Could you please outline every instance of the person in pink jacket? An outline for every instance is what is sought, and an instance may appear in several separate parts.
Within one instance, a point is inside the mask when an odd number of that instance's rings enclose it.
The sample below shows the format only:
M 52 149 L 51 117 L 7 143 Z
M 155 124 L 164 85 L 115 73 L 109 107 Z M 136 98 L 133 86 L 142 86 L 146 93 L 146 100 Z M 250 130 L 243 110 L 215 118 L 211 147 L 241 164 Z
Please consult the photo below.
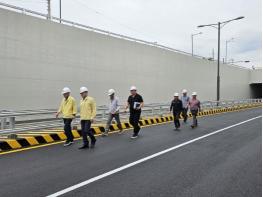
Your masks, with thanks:
M 198 125 L 197 117 L 198 113 L 201 109 L 200 105 L 200 101 L 197 98 L 197 93 L 195 92 L 192 93 L 192 97 L 189 101 L 189 107 L 193 117 L 193 124 L 190 126 L 193 128 L 197 127 Z

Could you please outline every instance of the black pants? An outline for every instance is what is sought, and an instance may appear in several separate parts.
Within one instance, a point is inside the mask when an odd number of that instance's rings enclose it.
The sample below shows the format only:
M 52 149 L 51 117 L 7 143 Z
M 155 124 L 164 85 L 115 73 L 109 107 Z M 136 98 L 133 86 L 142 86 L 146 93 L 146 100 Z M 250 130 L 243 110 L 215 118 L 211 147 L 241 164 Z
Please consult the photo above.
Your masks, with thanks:
M 93 144 L 96 142 L 96 139 L 90 128 L 91 128 L 91 121 L 89 120 L 81 120 L 81 127 L 83 142 L 83 144 L 88 146 L 89 145 L 89 141 L 88 140 L 87 135 L 90 137 L 92 145 Z
M 130 116 L 129 120 L 130 124 L 134 127 L 134 135 L 138 135 L 138 134 L 140 130 L 139 120 L 140 120 L 141 111 L 132 111 L 130 112 Z
M 187 112 L 188 112 L 188 108 L 183 108 L 182 113 L 182 117 L 183 115 L 184 122 L 186 122 L 188 117 Z
M 180 126 L 180 121 L 179 120 L 181 112 L 180 111 L 178 112 L 173 112 L 174 120 L 174 124 L 176 128 L 179 128 Z
M 191 125 L 195 126 L 198 126 L 197 116 L 198 112 L 198 110 L 191 110 L 192 115 L 193 119 L 193 124 Z
M 63 119 L 64 123 L 64 132 L 67 138 L 66 142 L 72 142 L 74 138 L 72 132 L 71 124 L 72 120 L 73 119 L 65 118 Z

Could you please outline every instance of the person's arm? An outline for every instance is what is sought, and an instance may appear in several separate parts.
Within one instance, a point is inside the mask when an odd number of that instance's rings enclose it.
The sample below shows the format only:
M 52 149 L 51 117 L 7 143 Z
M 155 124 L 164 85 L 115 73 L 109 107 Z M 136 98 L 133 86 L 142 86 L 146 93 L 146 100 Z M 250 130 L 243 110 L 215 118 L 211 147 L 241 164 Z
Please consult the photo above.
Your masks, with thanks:
M 137 110 L 141 109 L 144 105 L 144 102 L 142 97 L 140 95 L 140 101 L 139 99 L 140 104 L 138 108 L 137 106 Z
M 128 99 L 125 106 L 125 112 L 127 112 L 127 110 L 130 106 L 129 101 L 129 97 Z
M 128 109 L 130 105 L 129 102 L 126 102 L 125 110 L 127 110 Z
M 189 96 L 187 102 L 188 103 L 187 106 L 187 108 L 190 108 L 190 102 L 191 100 Z
M 115 114 L 117 111 L 118 113 L 120 109 L 119 100 L 120 99 L 116 98 L 116 107 Z
M 180 111 L 183 111 L 183 104 L 181 100 L 180 105 Z
M 170 114 L 172 112 L 173 106 L 173 102 L 171 102 L 170 109 Z
M 77 113 L 77 105 L 75 100 L 74 98 L 72 103 L 73 107 L 73 116 L 75 117 Z
M 96 103 L 94 99 L 92 99 L 91 105 L 92 111 L 91 118 L 91 122 L 93 122 L 93 121 L 96 116 Z
M 200 112 L 201 110 L 200 100 L 198 103 L 198 108 Z
M 59 111 L 57 111 L 55 116 L 56 116 L 57 119 L 59 115 L 62 111 L 63 101 L 62 101 L 58 110 Z
M 137 108 L 140 109 L 144 106 L 144 102 L 141 102 L 139 107 Z
M 113 107 L 111 114 L 114 114 L 118 112 L 120 107 L 119 108 L 118 100 L 116 97 L 114 101 L 112 101 L 111 105 L 112 103 L 112 109 Z
M 190 108 L 190 98 L 187 103 L 187 108 Z

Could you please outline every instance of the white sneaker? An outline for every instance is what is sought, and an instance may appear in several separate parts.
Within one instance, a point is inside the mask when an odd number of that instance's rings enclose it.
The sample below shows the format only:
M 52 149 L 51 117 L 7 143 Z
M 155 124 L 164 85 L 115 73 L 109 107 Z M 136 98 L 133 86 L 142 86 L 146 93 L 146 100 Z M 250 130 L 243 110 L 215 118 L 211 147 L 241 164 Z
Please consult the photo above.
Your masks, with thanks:
M 133 135 L 132 134 L 131 139 L 135 139 L 138 138 L 138 135 Z
M 102 136 L 108 136 L 108 132 L 102 132 Z
M 74 142 L 72 141 L 70 142 L 66 142 L 64 143 L 64 147 L 72 145 Z

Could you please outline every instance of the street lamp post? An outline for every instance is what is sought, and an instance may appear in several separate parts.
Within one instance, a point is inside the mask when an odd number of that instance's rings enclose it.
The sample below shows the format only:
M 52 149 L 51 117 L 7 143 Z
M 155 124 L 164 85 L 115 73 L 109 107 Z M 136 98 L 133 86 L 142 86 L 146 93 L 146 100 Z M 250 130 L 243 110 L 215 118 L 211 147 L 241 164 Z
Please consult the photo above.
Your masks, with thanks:
M 198 32 L 200 33 L 192 34 L 191 33 L 191 38 L 192 52 L 192 56 L 194 56 L 194 55 L 193 49 L 194 51 L 193 47 L 194 48 L 193 44 L 194 46 L 193 39 L 194 36 L 202 34 L 202 32 Z
M 47 19 L 51 20 L 51 0 L 47 0 L 47 11 L 48 15 L 47 13 Z
M 220 36 L 221 24 L 222 23 L 218 22 L 218 53 L 217 68 L 217 102 L 218 100 L 217 105 L 220 103 L 218 103 L 220 99 Z
M 217 66 L 217 95 L 216 100 L 219 101 L 220 99 L 220 32 L 221 28 L 222 28 L 228 23 L 235 20 L 239 20 L 244 18 L 244 16 L 242 16 L 240 17 L 226 21 L 216 23 L 216 24 L 200 25 L 199 24 L 198 28 L 209 26 L 217 29 L 218 31 L 218 49 Z
M 60 11 L 59 9 L 60 13 L 60 24 L 61 22 L 61 21 L 62 17 L 61 19 L 62 12 L 61 5 L 62 7 L 61 2 L 61 0 L 59 2 L 59 7 Z

